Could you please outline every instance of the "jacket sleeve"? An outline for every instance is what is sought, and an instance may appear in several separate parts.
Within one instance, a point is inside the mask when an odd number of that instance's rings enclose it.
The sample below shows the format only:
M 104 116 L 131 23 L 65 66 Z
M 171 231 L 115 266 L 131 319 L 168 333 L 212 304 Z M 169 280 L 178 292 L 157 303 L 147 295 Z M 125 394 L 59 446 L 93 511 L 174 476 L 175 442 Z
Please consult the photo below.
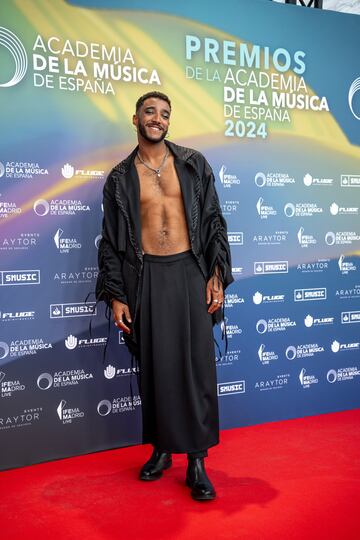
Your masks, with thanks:
M 201 227 L 201 235 L 204 254 L 209 274 L 208 279 L 213 275 L 217 264 L 220 274 L 220 278 L 223 284 L 224 291 L 228 285 L 234 281 L 231 271 L 231 257 L 230 248 L 227 235 L 227 226 L 220 207 L 218 196 L 215 186 L 215 180 L 213 172 L 209 164 L 205 161 L 203 175 L 204 196 L 202 212 Z
M 98 258 L 99 273 L 96 285 L 96 301 L 104 300 L 109 306 L 113 298 L 127 304 L 122 269 L 124 252 L 119 249 L 119 239 L 124 237 L 125 231 L 125 224 L 121 216 L 114 196 L 115 188 L 114 180 L 110 174 L 105 183 L 103 193 L 103 207 L 104 213 L 102 229 L 102 237 L 99 245 Z

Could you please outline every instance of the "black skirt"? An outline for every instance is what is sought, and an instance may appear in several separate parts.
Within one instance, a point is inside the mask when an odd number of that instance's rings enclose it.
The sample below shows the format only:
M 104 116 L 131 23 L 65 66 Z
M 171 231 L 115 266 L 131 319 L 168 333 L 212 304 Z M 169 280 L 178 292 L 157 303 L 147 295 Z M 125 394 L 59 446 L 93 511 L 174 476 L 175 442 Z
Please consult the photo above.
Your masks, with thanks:
M 211 315 L 207 312 L 206 297 L 206 283 L 191 251 L 187 251 L 175 255 L 161 256 L 145 254 L 144 259 L 138 328 L 140 351 L 139 361 L 140 369 L 140 392 L 142 403 L 143 431 L 143 443 L 150 443 L 162 451 L 178 453 L 196 452 L 205 450 L 219 442 L 219 429 L 218 406 L 216 388 L 216 370 L 212 323 Z

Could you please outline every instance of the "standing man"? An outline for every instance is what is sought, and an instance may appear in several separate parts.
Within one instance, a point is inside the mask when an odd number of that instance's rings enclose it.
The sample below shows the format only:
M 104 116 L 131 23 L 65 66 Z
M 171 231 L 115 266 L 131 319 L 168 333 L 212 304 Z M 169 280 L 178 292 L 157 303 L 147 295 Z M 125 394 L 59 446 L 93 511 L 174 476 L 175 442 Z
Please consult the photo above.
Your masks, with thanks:
M 212 326 L 222 318 L 225 288 L 232 282 L 230 253 L 225 222 L 222 216 L 210 166 L 200 152 L 165 141 L 170 122 L 171 102 L 167 96 L 159 92 L 149 92 L 138 99 L 133 121 L 137 131 L 138 145 L 130 155 L 112 170 L 104 186 L 104 215 L 102 237 L 99 249 L 99 276 L 97 286 L 97 299 L 105 301 L 112 308 L 115 324 L 123 331 L 126 344 L 139 363 L 143 422 L 143 443 L 153 444 L 153 453 L 140 472 L 140 480 L 157 480 L 172 463 L 171 453 L 188 453 L 186 480 L 194 500 L 210 500 L 216 497 L 215 491 L 205 471 L 204 461 L 208 448 L 219 443 L 219 429 L 215 359 Z

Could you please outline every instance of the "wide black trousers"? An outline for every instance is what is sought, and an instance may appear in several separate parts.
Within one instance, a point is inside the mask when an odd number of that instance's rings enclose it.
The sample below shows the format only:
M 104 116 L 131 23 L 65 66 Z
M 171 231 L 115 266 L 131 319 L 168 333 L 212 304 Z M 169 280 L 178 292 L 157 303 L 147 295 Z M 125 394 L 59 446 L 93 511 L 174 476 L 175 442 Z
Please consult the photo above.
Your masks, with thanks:
M 219 425 L 216 386 L 216 368 L 211 315 L 207 312 L 206 297 L 206 283 L 191 251 L 186 251 L 175 255 L 161 256 L 145 254 L 144 259 L 138 326 L 140 350 L 140 392 L 142 403 L 143 429 L 143 442 L 152 444 L 161 451 L 184 453 L 203 451 L 219 442 Z

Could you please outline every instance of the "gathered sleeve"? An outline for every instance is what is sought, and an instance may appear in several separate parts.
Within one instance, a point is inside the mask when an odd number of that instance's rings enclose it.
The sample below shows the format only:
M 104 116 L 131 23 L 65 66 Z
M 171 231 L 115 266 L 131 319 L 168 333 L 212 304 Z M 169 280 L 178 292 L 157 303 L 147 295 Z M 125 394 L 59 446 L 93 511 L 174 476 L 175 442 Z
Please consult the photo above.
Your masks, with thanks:
M 103 193 L 103 208 L 104 214 L 102 228 L 102 237 L 99 244 L 98 259 L 99 272 L 96 285 L 96 300 L 106 302 L 109 306 L 113 298 L 126 304 L 128 303 L 125 291 L 122 269 L 124 257 L 126 226 L 115 199 L 115 183 L 111 173 L 105 182 Z
M 223 284 L 224 291 L 228 285 L 234 281 L 231 271 L 231 257 L 230 248 L 227 235 L 227 226 L 220 207 L 218 195 L 215 186 L 215 180 L 213 172 L 209 164 L 205 160 L 202 178 L 203 182 L 204 194 L 201 217 L 201 237 L 203 250 L 209 274 L 208 279 L 212 277 L 217 266 L 219 277 Z

